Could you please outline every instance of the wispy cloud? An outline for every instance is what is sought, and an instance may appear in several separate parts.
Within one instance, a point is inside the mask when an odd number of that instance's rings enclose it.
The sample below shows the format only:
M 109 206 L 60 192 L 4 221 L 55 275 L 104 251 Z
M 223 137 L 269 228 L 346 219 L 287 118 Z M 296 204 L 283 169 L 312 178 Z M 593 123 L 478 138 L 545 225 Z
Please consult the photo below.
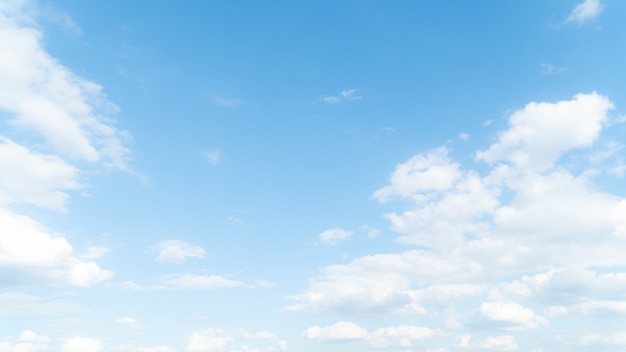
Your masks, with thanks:
M 221 96 L 215 96 L 210 100 L 216 105 L 221 107 L 232 108 L 238 107 L 242 105 L 244 103 L 242 99 L 236 98 L 232 98 Z
M 217 165 L 219 162 L 221 158 L 221 151 L 218 149 L 214 149 L 214 150 L 206 152 L 204 152 L 204 154 L 209 163 L 213 165 Z
M 541 63 L 540 65 L 541 73 L 545 75 L 549 75 L 560 74 L 564 73 L 567 70 L 563 67 L 557 66 L 550 64 L 545 63 Z
M 158 243 L 148 251 L 159 253 L 155 261 L 166 262 L 181 262 L 190 257 L 197 258 L 204 258 L 206 255 L 205 251 L 202 247 L 177 240 L 166 240 Z
M 584 0 L 583 2 L 578 4 L 572 11 L 567 18 L 565 22 L 574 22 L 580 24 L 592 20 L 596 18 L 600 15 L 604 8 L 604 7 L 600 0 Z
M 344 102 L 350 102 L 362 99 L 362 96 L 356 94 L 359 89 L 354 88 L 350 89 L 345 89 L 341 91 L 338 95 L 322 96 L 318 101 L 330 104 L 336 104 Z

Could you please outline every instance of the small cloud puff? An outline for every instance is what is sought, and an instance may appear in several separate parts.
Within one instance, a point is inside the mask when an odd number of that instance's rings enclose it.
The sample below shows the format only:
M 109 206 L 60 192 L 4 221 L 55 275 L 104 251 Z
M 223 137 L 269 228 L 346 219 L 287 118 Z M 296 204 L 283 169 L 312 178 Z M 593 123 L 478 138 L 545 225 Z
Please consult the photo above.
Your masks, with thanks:
M 349 231 L 338 228 L 330 229 L 323 232 L 319 234 L 318 238 L 320 243 L 328 245 L 333 246 L 339 243 L 347 240 L 353 235 L 353 231 Z
M 208 161 L 211 165 L 217 165 L 219 162 L 221 158 L 221 151 L 218 149 L 214 149 L 214 150 L 206 152 L 204 152 L 204 155 Z
M 541 63 L 540 65 L 541 73 L 544 75 L 548 75 L 561 74 L 565 72 L 566 70 L 565 68 L 558 66 L 557 66 L 550 64 L 545 63 Z
M 332 104 L 336 104 L 344 102 L 349 102 L 359 100 L 363 97 L 359 95 L 355 95 L 358 89 L 354 88 L 352 89 L 345 89 L 341 91 L 338 95 L 332 96 L 324 96 L 318 100 L 322 102 Z
M 166 240 L 158 243 L 149 250 L 151 252 L 157 252 L 158 254 L 156 261 L 165 262 L 181 262 L 185 260 L 189 257 L 202 258 L 206 257 L 205 250 L 201 247 L 177 240 Z

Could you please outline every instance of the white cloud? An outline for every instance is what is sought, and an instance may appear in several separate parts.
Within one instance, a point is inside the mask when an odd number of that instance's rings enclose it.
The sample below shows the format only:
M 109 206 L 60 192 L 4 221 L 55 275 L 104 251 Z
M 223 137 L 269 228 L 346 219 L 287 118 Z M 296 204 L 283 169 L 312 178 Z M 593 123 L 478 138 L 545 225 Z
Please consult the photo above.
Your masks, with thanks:
M 141 329 L 141 325 L 139 324 L 138 320 L 132 317 L 121 317 L 115 320 L 118 324 L 127 326 L 133 329 Z
M 211 165 L 217 165 L 219 162 L 221 158 L 221 153 L 219 149 L 214 149 L 216 150 L 209 151 L 204 153 L 205 156 Z
M 0 205 L 21 202 L 52 209 L 63 210 L 65 201 L 69 196 L 65 191 L 76 190 L 80 188 L 78 180 L 78 170 L 61 159 L 55 156 L 33 153 L 25 147 L 17 144 L 6 138 L 0 136 L 0 167 L 3 171 L 0 175 Z
M 104 256 L 110 252 L 110 249 L 106 247 L 94 246 L 93 247 L 89 247 L 86 252 L 78 256 L 83 259 L 91 259 L 91 260 L 100 258 Z
M 440 331 L 425 327 L 404 325 L 382 328 L 369 332 L 364 328 L 351 322 L 342 321 L 331 326 L 325 327 L 314 326 L 307 329 L 303 332 L 303 337 L 310 340 L 314 340 L 322 342 L 361 342 L 374 349 L 385 349 L 408 348 L 418 346 L 420 342 L 426 339 L 441 335 Z
M 66 284 L 78 286 L 90 286 L 113 277 L 113 273 L 102 269 L 94 262 L 81 261 L 72 255 L 73 248 L 64 238 L 47 233 L 43 227 L 28 217 L 9 213 L 0 208 L 0 247 L 4 249 L 0 254 L 0 280 L 10 283 L 51 284 Z
M 206 257 L 206 252 L 201 246 L 194 245 L 178 240 L 166 240 L 158 243 L 149 250 L 158 253 L 156 260 L 162 262 L 181 262 L 189 258 L 202 258 Z
M 43 351 L 47 350 L 47 344 L 51 339 L 47 336 L 43 336 L 37 334 L 31 330 L 26 330 L 21 332 L 18 338 L 16 343 L 4 342 L 0 342 L 0 351 L 5 352 L 34 352 Z
M 353 235 L 353 231 L 349 231 L 338 228 L 333 228 L 335 229 L 330 229 L 322 232 L 318 235 L 319 242 L 328 245 L 333 246 L 339 243 L 347 240 Z
M 221 349 L 233 341 L 232 337 L 224 331 L 219 329 L 210 328 L 193 333 L 188 337 L 186 351 L 215 351 Z
M 603 123 L 607 122 L 607 112 L 613 108 L 613 104 L 605 97 L 592 92 L 592 94 L 578 94 L 572 100 L 553 103 L 530 103 L 521 110 L 515 112 L 509 119 L 510 128 L 501 134 L 499 140 L 486 151 L 477 152 L 476 158 L 491 164 L 504 161 L 510 162 L 513 166 L 533 170 L 544 170 L 554 165 L 564 152 L 572 149 L 590 146 L 598 136 Z
M 19 338 L 20 341 L 25 342 L 49 342 L 50 338 L 47 336 L 39 335 L 34 332 L 31 330 L 26 330 L 22 332 L 21 331 Z
M 512 335 L 496 336 L 489 336 L 482 340 L 477 342 L 471 342 L 471 334 L 467 334 L 458 338 L 455 344 L 456 347 L 464 349 L 492 350 L 507 351 L 514 351 L 519 350 L 519 346 L 515 343 L 515 339 Z
M 287 342 L 277 337 L 274 333 L 267 331 L 260 331 L 251 333 L 243 329 L 239 329 L 234 332 L 229 332 L 221 329 L 213 328 L 210 328 L 192 333 L 187 340 L 186 351 L 214 351 L 245 352 L 278 352 L 287 350 Z
M 356 95 L 358 89 L 352 88 L 354 89 L 345 89 L 341 91 L 338 95 L 334 96 L 323 96 L 319 101 L 331 104 L 336 104 L 344 102 L 350 102 L 362 99 L 362 96 Z
M 623 291 L 621 273 L 601 274 L 579 272 L 570 276 L 587 280 L 577 285 L 586 289 L 558 289 L 557 281 L 563 288 L 565 273 L 592 267 L 608 269 L 626 265 L 626 216 L 626 198 L 602 190 L 594 182 L 596 164 L 590 164 L 589 157 L 606 144 L 595 145 L 603 128 L 609 128 L 606 112 L 614 106 L 607 98 L 594 93 L 576 95 L 572 100 L 553 103 L 533 103 L 511 114 L 509 126 L 489 148 L 477 154 L 476 162 L 487 161 L 473 169 L 465 169 L 451 157 L 448 149 L 444 147 L 415 156 L 396 167 L 389 184 L 374 193 L 374 198 L 382 202 L 399 199 L 399 204 L 409 209 L 386 215 L 400 242 L 420 246 L 403 252 L 361 256 L 346 264 L 325 266 L 309 280 L 309 289 L 290 297 L 296 303 L 282 308 L 287 311 L 329 312 L 342 315 L 427 314 L 446 320 L 455 319 L 454 307 L 457 301 L 489 292 L 489 299 L 477 308 L 478 323 L 497 329 L 522 330 L 546 328 L 549 324 L 542 314 L 552 318 L 572 313 L 586 318 L 601 313 L 622 314 L 624 297 L 607 293 Z M 615 148 L 601 161 L 606 164 L 622 157 L 623 149 Z M 519 277 L 529 272 L 537 276 L 531 280 Z M 570 302 L 563 297 L 575 299 Z
M 431 338 L 442 334 L 440 331 L 426 327 L 418 326 L 399 325 L 401 326 L 396 326 L 378 329 L 370 333 L 367 338 L 367 342 L 372 348 L 381 349 L 406 348 L 419 347 L 423 340 Z
M 120 317 L 122 318 L 119 318 L 115 321 L 119 324 L 126 325 L 134 325 L 138 323 L 136 319 L 131 317 Z
M 451 161 L 448 155 L 448 148 L 442 147 L 425 154 L 418 154 L 406 162 L 398 165 L 393 173 L 391 177 L 391 185 L 383 187 L 375 192 L 373 197 L 381 202 L 385 202 L 395 197 L 400 197 L 405 198 L 418 193 L 430 191 L 443 191 L 451 188 L 456 180 L 461 176 L 458 170 L 459 164 Z
M 324 342 L 335 341 L 341 341 L 360 340 L 366 338 L 368 334 L 367 330 L 356 324 L 349 322 L 342 321 L 328 327 L 312 326 L 305 330 L 302 335 L 305 339 L 316 340 Z
M 535 314 L 533 310 L 522 306 L 519 304 L 512 302 L 483 302 L 479 309 L 480 314 L 498 324 L 499 327 L 505 330 L 520 330 L 535 329 L 539 327 L 548 325 L 548 321 L 544 318 Z
M 97 339 L 81 337 L 75 336 L 76 337 L 69 338 L 64 341 L 62 349 L 63 352 L 100 352 L 102 349 L 102 345 L 101 341 Z
M 596 18 L 600 15 L 604 8 L 600 0 L 585 0 L 578 4 L 572 11 L 567 18 L 565 22 L 575 22 L 579 24 L 592 20 Z
M 101 92 L 101 87 L 75 75 L 46 52 L 42 45 L 42 34 L 31 25 L 33 21 L 23 7 L 22 1 L 0 8 L 0 51 L 5 53 L 0 59 L 0 108 L 12 114 L 11 124 L 19 129 L 36 132 L 57 152 L 69 158 L 93 162 L 101 161 L 110 166 L 125 168 L 129 157 L 129 152 L 122 142 L 126 133 L 115 128 L 107 116 L 117 111 L 117 107 L 107 101 Z

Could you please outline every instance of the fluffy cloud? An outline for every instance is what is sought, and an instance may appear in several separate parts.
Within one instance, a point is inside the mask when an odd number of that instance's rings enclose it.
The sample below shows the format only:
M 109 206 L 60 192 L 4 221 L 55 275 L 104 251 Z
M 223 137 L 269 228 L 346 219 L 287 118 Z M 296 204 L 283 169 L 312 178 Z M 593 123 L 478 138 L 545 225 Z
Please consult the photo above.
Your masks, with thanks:
M 209 328 L 204 330 L 193 333 L 188 338 L 186 350 L 189 351 L 215 351 L 224 347 L 233 341 L 232 337 L 224 331 L 219 329 Z
M 417 346 L 422 340 L 441 335 L 440 331 L 424 327 L 403 325 L 383 328 L 370 332 L 358 325 L 350 322 L 343 321 L 327 327 L 314 326 L 307 329 L 303 332 L 303 337 L 307 339 L 323 342 L 352 342 L 359 341 L 372 348 L 381 349 L 408 348 Z
M 52 209 L 63 210 L 65 201 L 69 196 L 65 191 L 79 189 L 78 169 L 55 156 L 34 153 L 25 147 L 17 144 L 10 140 L 0 136 L 0 167 L 3 171 L 0 175 L 0 205 L 21 202 Z
M 6 283 L 25 283 L 66 284 L 80 286 L 90 286 L 112 277 L 113 273 L 109 271 L 101 269 L 96 263 L 83 261 L 72 255 L 73 250 L 71 245 L 62 237 L 51 235 L 39 224 L 27 217 L 10 213 L 0 208 L 0 256 L 0 279 Z
M 102 345 L 101 341 L 97 339 L 80 337 L 76 336 L 65 340 L 62 347 L 62 352 L 100 352 L 102 349 Z
M 7 118 L 13 138 L 0 137 L 0 194 L 0 280 L 6 284 L 26 283 L 31 284 L 89 286 L 112 277 L 112 272 L 101 269 L 95 262 L 89 261 L 104 253 L 89 252 L 79 258 L 73 254 L 73 247 L 61 235 L 52 233 L 34 219 L 15 213 L 15 204 L 23 204 L 63 211 L 70 192 L 81 189 L 79 165 L 96 162 L 111 167 L 126 169 L 130 151 L 122 144 L 126 133 L 117 129 L 110 118 L 118 109 L 101 94 L 101 87 L 77 76 L 47 53 L 42 44 L 42 34 L 37 28 L 28 2 L 19 0 L 0 3 L 0 52 L 4 53 L 0 58 L 0 109 Z
M 590 146 L 598 136 L 603 123 L 607 122 L 607 112 L 615 107 L 606 97 L 593 93 L 591 94 L 578 94 L 571 100 L 554 103 L 530 103 L 520 110 L 515 112 L 509 119 L 510 128 L 501 134 L 499 140 L 486 151 L 481 151 L 476 154 L 477 159 L 485 161 L 490 164 L 502 161 L 509 162 L 516 167 L 534 170 L 544 170 L 554 164 L 564 152 L 572 149 Z
M 0 108 L 14 115 L 10 121 L 16 128 L 37 133 L 57 152 L 72 159 L 91 161 L 103 161 L 108 165 L 125 168 L 130 152 L 123 145 L 124 132 L 116 129 L 106 116 L 118 109 L 106 100 L 101 92 L 101 87 L 75 75 L 46 52 L 42 45 L 42 34 L 31 25 L 32 21 L 25 12 L 22 1 L 5 3 L 0 9 L 0 49 L 4 54 L 0 59 Z
M 43 336 L 37 334 L 31 330 L 26 330 L 21 332 L 16 343 L 4 342 L 0 342 L 0 352 L 35 352 L 47 350 L 47 344 L 51 339 L 47 336 Z
M 443 147 L 420 154 L 397 166 L 388 184 L 375 192 L 373 198 L 384 204 L 397 200 L 408 209 L 386 215 L 400 242 L 419 246 L 402 252 L 361 256 L 348 263 L 320 268 L 318 274 L 310 278 L 308 290 L 290 297 L 296 303 L 283 308 L 289 311 L 329 312 L 342 315 L 425 314 L 454 329 L 469 329 L 480 326 L 493 330 L 542 330 L 565 315 L 575 315 L 583 319 L 601 314 L 623 316 L 626 311 L 624 292 L 624 273 L 619 269 L 626 265 L 626 198 L 606 191 L 597 182 L 599 161 L 588 157 L 602 154 L 601 162 L 608 165 L 622 157 L 623 148 L 611 147 L 609 153 L 603 153 L 612 142 L 603 138 L 602 129 L 611 127 L 609 112 L 614 106 L 609 99 L 596 93 L 577 95 L 567 101 L 531 103 L 511 114 L 508 126 L 490 146 L 476 152 L 475 167 L 467 167 L 454 160 L 450 147 Z M 470 343 L 468 336 L 462 344 L 465 348 L 515 350 L 516 343 L 507 337 L 496 337 Z M 459 314 L 468 318 L 473 310 L 473 321 L 459 323 Z M 458 308 L 467 310 L 457 314 Z
M 513 302 L 483 302 L 479 309 L 480 314 L 496 323 L 499 328 L 506 330 L 520 330 L 535 329 L 541 326 L 548 326 L 548 321 L 544 318 L 535 314 L 533 310 Z
M 318 238 L 320 243 L 321 243 L 333 246 L 341 242 L 348 240 L 353 234 L 353 232 L 345 230 L 338 228 L 330 229 L 323 232 L 319 234 Z
M 604 7 L 600 0 L 585 0 L 578 4 L 572 11 L 567 18 L 565 22 L 575 22 L 579 24 L 589 21 L 598 17 L 602 12 Z
M 216 351 L 227 350 L 231 352 L 278 352 L 287 350 L 287 342 L 276 337 L 276 335 L 267 331 L 260 331 L 253 333 L 244 330 L 240 330 L 236 332 L 230 332 L 220 329 L 212 328 L 208 328 L 203 330 L 192 333 L 189 337 L 187 341 L 186 351 Z
M 160 242 L 149 251 L 158 253 L 156 260 L 164 262 L 180 262 L 190 257 L 194 258 L 204 258 L 206 255 L 205 250 L 201 247 L 177 240 L 169 240 Z
M 316 340 L 325 342 L 330 341 L 341 341 L 360 340 L 365 338 L 368 334 L 367 330 L 353 323 L 343 321 L 345 322 L 340 322 L 328 327 L 322 327 L 316 326 L 310 327 L 304 331 L 302 335 L 307 339 Z

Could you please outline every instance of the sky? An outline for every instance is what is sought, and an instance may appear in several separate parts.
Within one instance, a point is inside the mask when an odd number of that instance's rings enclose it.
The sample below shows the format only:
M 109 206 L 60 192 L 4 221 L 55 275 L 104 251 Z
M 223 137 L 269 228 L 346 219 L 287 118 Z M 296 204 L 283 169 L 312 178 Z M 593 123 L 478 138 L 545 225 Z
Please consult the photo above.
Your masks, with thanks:
M 626 2 L 620 0 L 438 1 L 153 1 L 0 0 L 0 352 L 181 352 L 204 351 L 234 352 L 511 351 L 626 351 L 626 113 L 626 43 Z

